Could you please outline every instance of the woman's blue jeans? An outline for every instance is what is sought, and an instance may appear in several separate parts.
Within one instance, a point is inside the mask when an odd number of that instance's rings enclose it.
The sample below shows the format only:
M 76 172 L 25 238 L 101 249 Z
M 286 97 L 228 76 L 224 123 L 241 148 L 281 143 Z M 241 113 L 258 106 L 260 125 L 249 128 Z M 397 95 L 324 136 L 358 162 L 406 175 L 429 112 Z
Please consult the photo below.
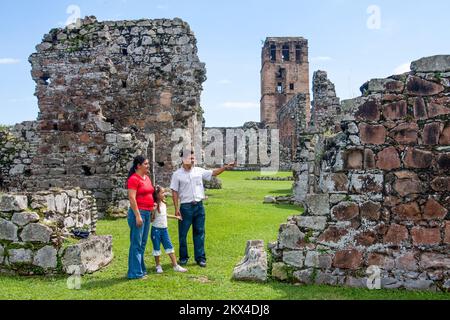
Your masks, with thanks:
M 130 244 L 128 266 L 128 275 L 127 275 L 129 279 L 138 279 L 143 277 L 147 274 L 147 270 L 144 261 L 144 255 L 149 235 L 150 226 L 151 222 L 151 211 L 141 210 L 140 211 L 143 222 L 143 226 L 141 228 L 137 228 L 135 214 L 131 208 L 128 213 L 128 224 L 130 228 Z

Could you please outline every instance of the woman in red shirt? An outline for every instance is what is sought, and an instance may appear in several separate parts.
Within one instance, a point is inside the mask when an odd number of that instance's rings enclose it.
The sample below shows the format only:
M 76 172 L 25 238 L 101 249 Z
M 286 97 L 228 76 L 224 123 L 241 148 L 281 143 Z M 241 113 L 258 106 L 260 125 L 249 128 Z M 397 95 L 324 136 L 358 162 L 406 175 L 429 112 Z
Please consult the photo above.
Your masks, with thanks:
M 151 219 L 151 211 L 154 210 L 154 200 L 153 198 L 154 188 L 148 175 L 149 171 L 149 161 L 141 155 L 135 158 L 127 180 L 128 194 L 130 202 L 130 209 L 128 213 L 128 222 L 130 229 L 130 245 L 129 256 L 128 279 L 141 279 L 146 277 L 147 271 L 144 261 L 144 255 L 149 235 Z

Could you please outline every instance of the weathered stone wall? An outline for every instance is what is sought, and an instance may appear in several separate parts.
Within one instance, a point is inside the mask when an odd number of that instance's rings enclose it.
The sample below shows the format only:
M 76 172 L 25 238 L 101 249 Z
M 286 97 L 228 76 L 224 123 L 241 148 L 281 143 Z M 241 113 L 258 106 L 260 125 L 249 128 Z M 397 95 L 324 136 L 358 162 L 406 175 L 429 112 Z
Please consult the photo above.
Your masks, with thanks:
M 313 94 L 314 100 L 312 103 L 311 119 L 310 126 L 313 127 L 320 131 L 323 127 L 327 130 L 332 129 L 339 122 L 337 118 L 341 113 L 340 99 L 336 96 L 335 85 L 329 80 L 326 71 L 318 71 L 314 72 L 313 79 Z M 336 127 L 337 132 L 341 130 Z
M 77 268 L 81 274 L 88 272 L 94 272 L 108 264 L 112 259 L 112 236 L 95 236 L 96 216 L 95 200 L 86 192 L 79 190 L 53 190 L 34 194 L 0 194 L 0 272 L 23 275 L 66 273 L 76 272 L 72 268 Z M 90 231 L 92 235 L 87 239 L 79 242 L 74 239 L 68 241 L 70 231 L 76 228 Z
M 297 163 L 299 160 L 299 152 L 301 151 L 299 148 L 299 137 L 304 133 L 307 128 L 307 108 L 308 110 L 307 101 L 308 97 L 304 94 L 299 94 L 295 96 L 285 105 L 278 111 L 277 118 L 278 118 L 277 125 L 279 129 L 280 141 L 280 159 L 282 167 L 292 169 L 292 163 Z
M 450 78 L 450 56 L 438 56 L 422 59 L 413 63 L 411 73 L 384 79 L 372 80 L 363 87 L 364 96 L 345 103 L 356 112 L 341 122 L 342 132 L 324 138 L 324 152 L 320 157 L 319 184 L 317 189 L 307 195 L 305 201 L 306 211 L 304 215 L 294 217 L 281 227 L 278 242 L 271 246 L 275 261 L 273 275 L 280 279 L 290 278 L 297 282 L 366 287 L 368 266 L 377 266 L 381 268 L 381 287 L 386 288 L 400 288 L 433 290 L 450 288 L 450 178 L 449 174 Z
M 200 106 L 200 94 L 205 77 L 205 67 L 197 57 L 196 40 L 188 24 L 179 19 L 97 22 L 94 16 L 82 19 L 80 27 L 51 30 L 37 47 L 37 52 L 31 55 L 32 76 L 35 81 L 40 113 L 36 123 L 20 125 L 26 128 L 15 128 L 11 134 L 17 141 L 14 150 L 10 150 L 8 162 L 2 160 L 1 168 L 3 187 L 9 190 L 45 190 L 52 187 L 67 188 L 77 187 L 93 191 L 100 211 L 105 212 L 111 206 L 117 206 L 120 201 L 126 199 L 124 187 L 126 176 L 134 156 L 144 153 L 152 162 L 152 174 L 158 184 L 168 185 L 174 168 L 171 157 L 172 147 L 178 142 L 171 142 L 172 130 L 178 128 L 192 130 L 197 123 L 202 123 L 202 110 Z M 0 147 L 9 149 L 11 143 L 0 141 Z M 27 143 L 32 150 L 29 155 L 22 157 L 22 153 L 27 151 Z
M 314 98 L 311 118 L 306 126 L 302 124 L 298 126 L 297 134 L 295 138 L 297 141 L 297 155 L 293 167 L 295 181 L 293 186 L 295 202 L 302 203 L 306 198 L 307 194 L 318 192 L 319 180 L 321 169 L 321 158 L 324 153 L 324 141 L 327 136 L 341 131 L 340 125 L 340 121 L 345 118 L 349 111 L 343 112 L 339 104 L 339 98 L 337 98 L 334 84 L 329 80 L 326 72 L 322 71 L 315 71 L 313 81 L 313 98 Z M 304 121 L 308 119 L 302 114 L 300 114 Z

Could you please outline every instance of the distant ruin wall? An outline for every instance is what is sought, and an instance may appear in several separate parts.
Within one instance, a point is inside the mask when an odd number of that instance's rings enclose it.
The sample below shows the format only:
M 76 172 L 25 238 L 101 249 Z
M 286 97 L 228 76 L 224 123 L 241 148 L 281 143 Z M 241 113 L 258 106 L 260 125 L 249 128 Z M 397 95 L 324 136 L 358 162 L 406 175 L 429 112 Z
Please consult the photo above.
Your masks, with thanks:
M 0 147 L 9 153 L 2 156 L 0 167 L 2 188 L 9 190 L 39 191 L 53 187 L 66 188 L 78 187 L 92 191 L 97 200 L 98 209 L 103 212 L 127 197 L 124 185 L 132 159 L 139 154 L 147 155 L 152 163 L 152 174 L 158 184 L 168 185 L 174 168 L 171 157 L 172 148 L 177 142 L 171 142 L 172 132 L 178 128 L 193 131 L 194 126 L 203 121 L 200 96 L 206 72 L 204 64 L 199 61 L 197 54 L 196 40 L 188 24 L 179 19 L 97 22 L 94 16 L 81 20 L 81 25 L 51 30 L 36 48 L 37 52 L 31 55 L 29 60 L 32 66 L 32 76 L 35 81 L 40 112 L 36 122 L 17 125 L 9 134 L 0 136 Z
M 343 103 L 345 109 L 355 111 L 341 121 L 341 132 L 330 135 L 321 135 L 323 153 L 318 155 L 319 166 L 305 168 L 319 179 L 317 186 L 305 195 L 306 212 L 302 215 L 294 217 L 281 226 L 278 241 L 270 246 L 275 260 L 272 274 L 279 279 L 287 280 L 290 273 L 293 281 L 305 284 L 311 283 L 360 287 L 367 287 L 367 282 L 372 266 L 380 267 L 381 288 L 399 288 L 429 290 L 449 290 L 450 284 L 450 56 L 437 56 L 422 59 L 413 63 L 410 73 L 385 79 L 374 79 L 363 87 L 364 96 Z

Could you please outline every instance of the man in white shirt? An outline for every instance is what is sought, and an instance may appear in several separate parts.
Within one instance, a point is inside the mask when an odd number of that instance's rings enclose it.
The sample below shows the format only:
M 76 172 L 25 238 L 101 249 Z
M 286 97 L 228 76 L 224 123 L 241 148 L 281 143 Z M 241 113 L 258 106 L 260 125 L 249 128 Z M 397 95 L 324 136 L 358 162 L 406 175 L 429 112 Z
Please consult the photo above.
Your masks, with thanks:
M 182 220 L 178 222 L 179 232 L 179 253 L 180 265 L 187 265 L 189 258 L 187 244 L 187 237 L 191 224 L 193 227 L 193 235 L 195 260 L 199 266 L 206 267 L 206 258 L 204 246 L 205 240 L 205 210 L 203 204 L 205 196 L 203 180 L 210 181 L 213 176 L 218 176 L 228 169 L 234 168 L 236 163 L 230 164 L 218 169 L 212 170 L 207 170 L 200 168 L 194 166 L 195 162 L 194 151 L 188 151 L 184 153 L 181 151 L 182 167 L 173 174 L 171 182 L 171 186 L 176 215 L 182 217 Z

